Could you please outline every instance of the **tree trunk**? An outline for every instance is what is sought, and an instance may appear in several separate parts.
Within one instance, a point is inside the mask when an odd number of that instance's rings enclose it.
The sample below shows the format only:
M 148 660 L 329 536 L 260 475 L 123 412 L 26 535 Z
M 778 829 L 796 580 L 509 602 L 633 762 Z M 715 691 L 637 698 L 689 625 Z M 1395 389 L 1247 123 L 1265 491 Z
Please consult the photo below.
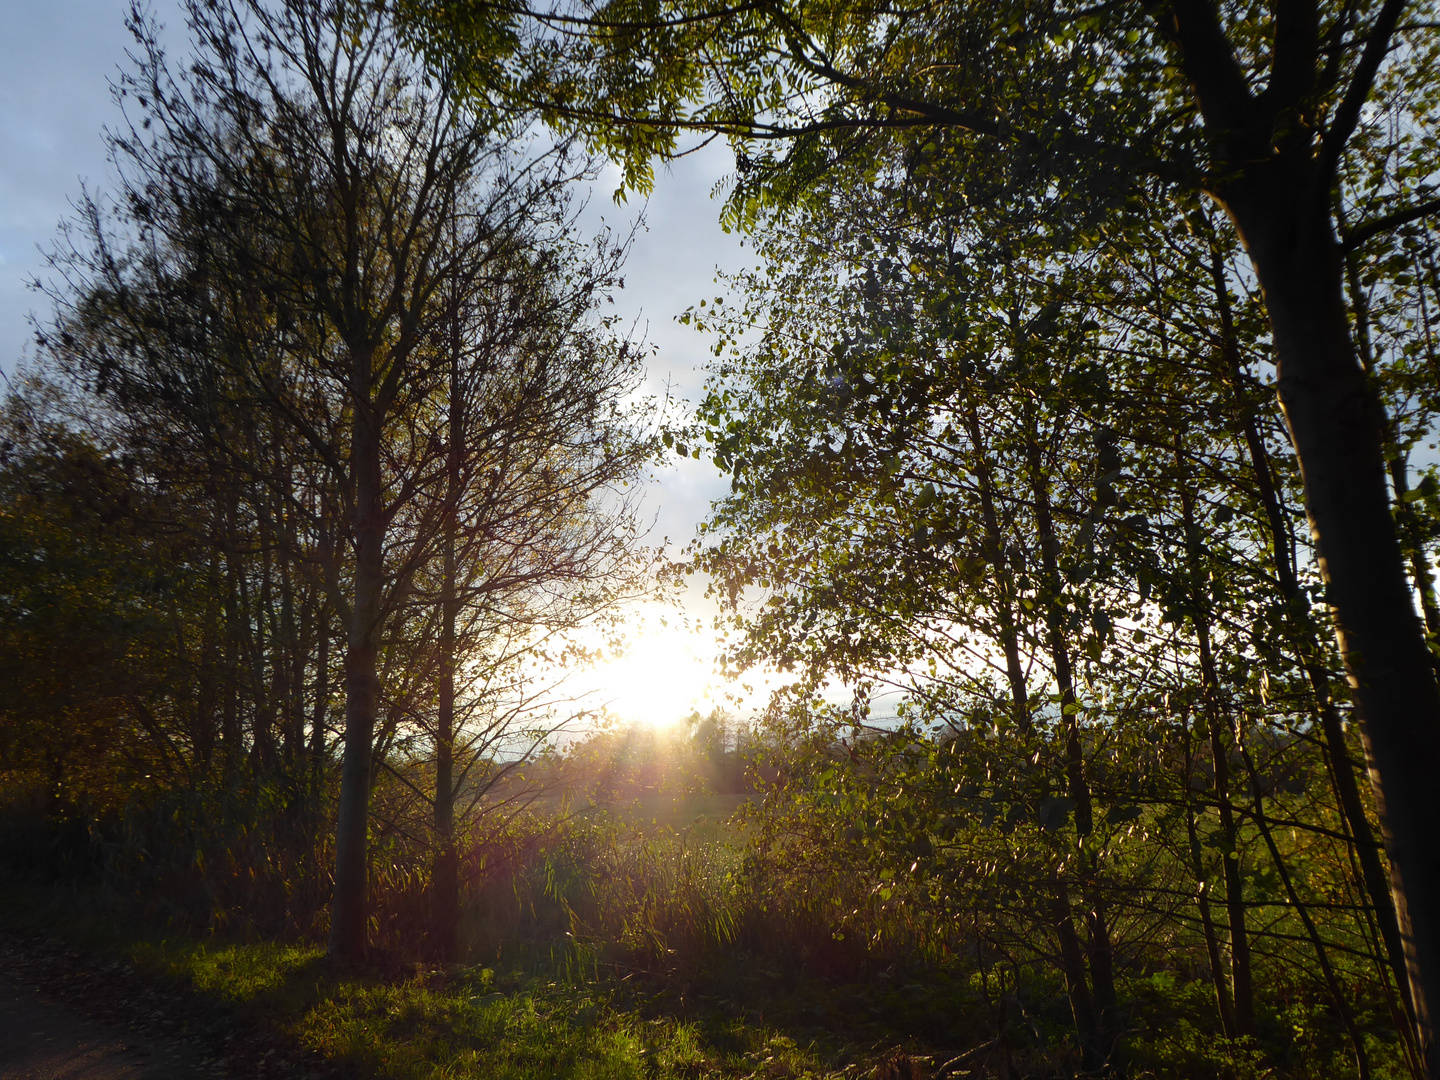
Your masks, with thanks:
M 451 960 L 455 952 L 458 926 L 458 858 L 455 844 L 454 827 L 455 643 L 456 604 L 455 599 L 455 557 L 453 528 L 445 536 L 436 743 L 436 783 L 434 813 L 436 852 L 432 869 L 432 939 L 436 959 Z
M 1094 999 L 1086 976 L 1083 947 L 1076 932 L 1067 889 L 1062 878 L 1055 881 L 1055 894 L 1050 901 L 1053 923 L 1060 949 L 1061 968 L 1064 975 L 1074 1024 L 1080 1044 L 1083 1069 L 1087 1072 L 1097 1072 L 1104 1067 L 1108 1055 L 1102 1041 Z
M 1204 869 L 1203 855 L 1195 818 L 1192 783 L 1194 764 L 1189 724 L 1185 728 L 1185 765 L 1183 780 L 1188 847 L 1191 859 L 1192 872 L 1198 884 L 1196 898 L 1199 911 L 1219 1017 L 1225 1037 L 1232 1039 L 1236 1037 L 1233 1006 L 1224 974 L 1224 966 L 1217 933 L 1209 901 L 1210 880 Z
M 1096 861 L 1085 847 L 1085 839 L 1092 833 L 1094 818 L 1093 801 L 1086 771 L 1074 677 L 1061 596 L 1063 586 L 1057 560 L 1059 545 L 1055 535 L 1049 488 L 1039 446 L 1031 440 L 1027 454 L 1042 564 L 1042 609 L 1059 692 L 1066 746 L 1067 793 L 1074 803 L 1079 867 L 1084 877 L 1084 896 L 1088 909 L 1085 919 L 1089 938 L 1090 975 L 1097 1026 L 1096 1038 L 1103 1063 L 1112 1058 L 1119 1032 L 1118 1005 L 1113 973 L 1113 950 L 1103 895 L 1099 893 Z
M 1018 730 L 1023 734 L 1030 732 L 1031 722 L 1025 673 L 1021 663 L 1014 614 L 1010 572 L 1006 562 L 1004 542 L 995 505 L 993 473 L 985 456 L 984 445 L 978 419 L 973 411 L 967 415 L 968 427 L 977 461 L 975 472 L 980 495 L 984 533 L 983 554 L 995 571 L 994 584 L 998 594 L 996 608 L 999 636 L 1005 659 L 1014 717 Z
M 330 689 L 330 647 L 332 630 L 330 612 L 325 598 L 321 596 L 317 600 L 316 625 L 316 643 L 314 707 L 311 722 L 309 751 L 309 789 L 313 805 L 320 805 L 322 790 Z
M 1088 1071 L 1100 1070 L 1108 1056 L 1091 988 L 1086 976 L 1085 952 L 1075 927 L 1067 886 L 1062 878 L 1054 881 L 1054 892 L 1048 901 L 1052 926 L 1057 937 L 1061 970 L 1065 980 L 1084 1068 Z M 1007 577 L 1003 539 L 993 499 L 993 476 L 987 464 L 975 469 L 980 489 L 984 522 L 986 558 L 997 571 L 999 620 L 997 628 L 1006 657 L 1012 705 L 1020 733 L 1028 734 L 1032 728 L 1026 683 L 1020 661 L 1017 632 L 1011 607 L 1011 591 L 1006 584 Z M 969 429 L 977 454 L 983 463 L 982 441 L 978 423 L 973 413 L 969 417 Z
M 223 700 L 221 723 L 221 743 L 224 771 L 227 784 L 233 784 L 241 765 L 243 748 L 240 732 L 241 727 L 239 693 L 239 629 L 242 618 L 242 609 L 239 600 L 239 580 L 238 557 L 235 552 L 233 527 L 227 532 L 225 556 L 225 582 L 224 611 L 225 633 L 221 675 Z
M 253 771 L 269 780 L 276 771 L 275 721 L 282 685 L 280 676 L 282 648 L 278 640 L 273 599 L 273 565 L 275 554 L 268 502 L 263 496 L 258 506 L 260 575 L 254 609 L 253 634 L 251 638 L 250 662 L 256 706 L 252 714 L 252 751 Z
M 1419 597 L 1427 631 L 1432 641 L 1440 631 L 1440 614 L 1423 541 L 1413 508 L 1407 504 L 1408 480 L 1408 455 L 1396 442 L 1392 423 L 1386 422 L 1384 453 L 1394 488 L 1394 514 L 1405 557 L 1410 565 L 1413 583 Z M 1370 331 L 1371 321 L 1367 293 L 1361 285 L 1359 275 L 1360 254 L 1352 250 L 1344 259 L 1345 279 L 1349 289 L 1350 305 L 1354 313 L 1355 338 L 1364 370 L 1374 370 L 1374 357 Z M 1426 325 L 1427 345 L 1429 337 L 1428 316 L 1422 290 L 1421 295 L 1422 316 Z M 1344 214 L 1337 208 L 1343 228 Z
M 1358 787 L 1341 720 L 1330 693 L 1328 677 L 1317 654 L 1318 630 L 1309 614 L 1309 604 L 1300 587 L 1288 538 L 1280 497 L 1271 472 L 1270 461 L 1254 415 L 1244 400 L 1241 366 L 1227 286 L 1217 250 L 1212 266 L 1228 378 L 1269 531 L 1275 581 L 1287 606 L 1287 622 L 1291 625 L 1295 648 L 1310 685 L 1330 759 L 1332 780 L 1338 803 L 1352 836 L 1364 887 L 1374 909 L 1375 917 L 1404 1009 L 1413 1029 L 1414 1019 L 1403 944 L 1385 870 Z
M 1027 450 L 1042 566 L 1042 594 L 1040 598 L 1060 700 L 1066 744 L 1067 793 L 1074 802 L 1077 833 L 1083 838 L 1093 831 L 1093 809 L 1080 734 L 1072 663 L 1066 635 L 1065 613 L 1061 604 L 1062 584 L 1057 562 L 1058 542 L 1054 534 L 1053 515 L 1039 447 L 1032 441 Z
M 457 372 L 459 341 L 452 341 L 447 460 L 447 488 L 444 512 L 441 596 L 441 619 L 437 691 L 436 770 L 434 814 L 436 850 L 432 871 L 432 948 L 437 959 L 450 960 L 455 954 L 458 932 L 458 855 L 455 843 L 454 802 L 454 775 L 456 628 L 458 610 L 456 552 L 457 504 L 459 500 L 463 421 Z
M 1193 496 L 1182 482 L 1181 493 L 1194 614 L 1193 618 L 1201 668 L 1203 704 L 1209 736 L 1216 804 L 1225 840 L 1222 862 L 1227 916 L 1231 939 L 1232 999 L 1235 1034 L 1240 1037 L 1253 1036 L 1255 1032 L 1253 979 L 1238 841 L 1238 830 L 1230 794 L 1228 749 L 1224 729 L 1229 726 L 1228 716 L 1222 715 L 1222 701 L 1210 635 L 1208 598 L 1201 587 L 1206 572 L 1201 558 L 1202 545 L 1194 515 Z M 1177 446 L 1176 455 L 1177 472 L 1184 466 Z
M 222 599 L 221 554 L 212 550 L 206 567 L 206 594 L 197 668 L 196 703 L 196 721 L 194 729 L 195 761 L 195 778 L 209 778 L 214 754 L 216 737 L 219 733 L 216 671 L 221 660 L 218 643 L 224 631 L 221 607 Z
M 1254 809 L 1253 819 L 1259 830 L 1282 882 L 1292 909 L 1297 913 L 1311 942 L 1325 981 L 1351 1042 L 1356 1061 L 1358 1080 L 1369 1080 L 1371 1074 L 1362 1034 L 1357 1025 L 1346 994 L 1334 972 L 1328 956 L 1328 952 L 1308 909 L 1299 895 L 1288 869 L 1275 842 L 1264 811 L 1263 795 L 1257 771 L 1247 750 L 1242 746 L 1239 752 L 1249 774 Z
M 1419 1045 L 1431 1076 L 1440 1076 L 1430 1013 L 1440 1005 L 1440 845 L 1440 802 L 1434 798 L 1434 773 L 1440 761 L 1440 693 L 1415 606 L 1391 510 L 1383 456 L 1384 426 L 1380 404 L 1368 385 L 1351 338 L 1342 291 L 1343 269 L 1340 249 L 1321 200 L 1264 176 L 1238 184 L 1224 195 L 1261 282 L 1273 332 L 1281 402 L 1304 480 L 1307 513 L 1316 541 L 1339 646 L 1353 691 L 1390 870 L 1391 892 L 1404 945 Z
M 344 964 L 363 960 L 367 942 L 368 803 L 371 786 L 373 739 L 378 707 L 378 643 L 384 568 L 385 521 L 383 516 L 379 436 L 366 407 L 357 404 L 352 437 L 352 460 L 356 498 L 354 527 L 356 550 L 354 597 L 345 661 L 346 694 L 344 748 L 336 843 L 336 864 L 328 952 L 329 957 Z
M 1431 640 L 1440 634 L 1440 605 L 1437 600 L 1427 554 L 1413 507 L 1406 505 L 1406 497 L 1409 491 L 1408 478 L 1408 456 L 1392 445 L 1389 449 L 1391 478 L 1394 488 L 1398 525 L 1415 590 L 1418 595 L 1426 629 Z

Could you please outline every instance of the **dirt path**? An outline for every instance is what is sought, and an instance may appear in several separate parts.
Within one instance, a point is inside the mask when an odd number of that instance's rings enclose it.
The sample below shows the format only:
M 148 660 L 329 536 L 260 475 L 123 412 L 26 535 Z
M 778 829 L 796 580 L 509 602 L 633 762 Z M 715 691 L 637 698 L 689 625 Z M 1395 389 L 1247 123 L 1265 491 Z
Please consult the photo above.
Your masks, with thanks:
M 133 1035 L 83 1017 L 67 1005 L 34 988 L 0 977 L 0 1077 L 4 1080 L 174 1080 L 205 1075 L 206 1070 L 186 1047 L 140 1039 Z

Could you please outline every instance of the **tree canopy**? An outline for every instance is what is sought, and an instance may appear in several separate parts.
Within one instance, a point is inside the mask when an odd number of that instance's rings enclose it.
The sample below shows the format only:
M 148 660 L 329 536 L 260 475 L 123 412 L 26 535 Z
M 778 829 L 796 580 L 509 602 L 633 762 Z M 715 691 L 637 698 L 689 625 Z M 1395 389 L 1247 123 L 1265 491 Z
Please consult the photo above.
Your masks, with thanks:
M 534 46 L 513 59 L 507 92 L 542 104 L 553 121 L 584 132 L 624 163 L 629 183 L 647 186 L 652 155 L 675 153 L 686 130 L 728 137 L 736 150 L 737 174 L 725 213 L 731 225 L 800 221 L 799 244 L 824 245 L 827 215 L 874 192 L 935 248 L 953 248 L 1015 269 L 1010 288 L 979 303 L 1008 313 L 1004 349 L 1019 368 L 985 389 L 984 402 L 1014 387 L 1060 389 L 1081 362 L 1055 320 L 1081 325 L 1092 298 L 1062 287 L 1051 302 L 1025 278 L 1072 278 L 1099 263 L 1126 269 L 1170 227 L 1193 229 L 1204 197 L 1228 216 L 1227 232 L 1247 257 L 1238 269 L 1211 253 L 1217 297 L 1250 278 L 1316 544 L 1315 554 L 1365 742 L 1391 870 L 1419 1042 L 1432 1075 L 1436 1068 L 1427 1001 L 1440 1000 L 1440 885 L 1424 840 L 1439 827 L 1422 773 L 1440 759 L 1440 694 L 1412 590 L 1430 594 L 1428 563 L 1405 554 L 1417 535 L 1407 511 L 1396 514 L 1396 439 L 1366 343 L 1368 296 L 1355 258 L 1405 244 L 1403 230 L 1440 209 L 1433 187 L 1433 22 L 1424 6 L 1403 3 L 1230 5 L 1188 0 L 1138 5 L 967 4 L 637 5 L 621 3 L 512 9 Z M 845 404 L 856 393 L 887 410 L 976 365 L 967 331 L 923 324 L 906 298 L 884 304 L 880 325 L 851 354 L 849 326 L 831 328 L 836 374 L 818 375 Z M 1028 484 L 1042 570 L 1038 611 L 1066 607 L 1050 483 L 1038 464 L 1065 433 L 1065 421 L 1023 401 L 1008 408 L 1033 417 Z M 881 276 L 931 282 L 957 277 L 923 258 L 897 261 L 892 236 L 872 236 L 868 267 L 841 270 L 883 297 Z M 746 434 L 720 436 L 723 460 L 738 467 L 736 512 L 748 520 L 771 496 L 747 476 L 749 417 L 719 410 Z M 858 437 L 785 423 L 782 476 L 819 441 L 838 457 L 870 450 Z M 841 551 L 880 529 L 850 515 L 852 501 L 826 487 Z M 426 21 L 432 54 L 465 56 L 468 42 L 445 8 Z M 819 593 L 846 611 L 852 563 L 836 552 Z M 941 375 L 886 363 L 896 334 L 921 355 L 933 348 Z M 985 453 L 954 446 L 982 440 L 945 417 L 933 458 Z M 1298 598 L 1296 575 L 1283 569 L 1282 514 L 1270 498 L 1266 512 L 1285 592 Z M 1223 301 L 1221 350 L 1237 372 L 1232 310 Z M 1094 356 L 1107 379 L 1120 377 L 1127 354 L 1108 350 Z M 1175 306 L 1162 288 L 1144 313 L 1165 327 Z M 916 571 L 902 563 L 886 601 L 907 596 Z M 945 624 L 956 609 L 930 595 L 918 604 Z M 955 284 L 928 310 L 976 300 Z M 876 456 L 856 468 L 867 484 L 893 459 Z M 847 354 L 856 356 L 874 390 L 844 371 Z M 1094 452 L 1115 455 L 1114 435 L 1094 431 Z M 1098 505 L 1119 505 L 1112 478 L 1097 494 Z M 899 637 L 913 632 L 912 609 L 898 608 Z M 775 409 L 765 390 L 751 401 L 763 416 Z M 997 563 L 993 529 L 991 566 L 1007 577 L 1018 565 Z M 1403 270 L 1385 285 L 1403 290 L 1415 279 Z M 1193 409 L 1204 400 L 1192 384 L 1180 396 Z M 1264 440 L 1253 425 L 1246 438 L 1253 458 Z M 1014 697 L 1021 685 L 1013 655 L 1007 661 Z M 1198 507 L 1181 506 L 1193 537 Z M 921 496 L 947 507 L 932 481 Z M 961 406 L 979 424 L 986 405 Z M 1064 661 L 1052 662 L 1065 698 Z M 1027 386 L 1032 354 L 1043 365 Z M 841 622 L 838 643 L 858 634 Z

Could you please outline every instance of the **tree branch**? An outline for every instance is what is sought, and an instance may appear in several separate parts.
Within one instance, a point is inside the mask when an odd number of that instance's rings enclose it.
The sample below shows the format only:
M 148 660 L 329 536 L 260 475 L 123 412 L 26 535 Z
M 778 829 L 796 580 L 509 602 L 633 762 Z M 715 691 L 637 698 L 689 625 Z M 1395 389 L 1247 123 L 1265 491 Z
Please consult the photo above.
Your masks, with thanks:
M 1294 109 L 1311 96 L 1315 85 L 1319 45 L 1319 23 L 1315 0 L 1280 0 L 1276 5 L 1273 57 L 1270 83 L 1262 96 L 1270 111 Z
M 1336 111 L 1325 137 L 1319 161 L 1318 180 L 1327 187 L 1346 144 L 1358 121 L 1363 104 L 1370 92 L 1374 79 L 1389 48 L 1390 40 L 1406 5 L 1406 0 L 1387 0 L 1369 34 L 1366 45 L 1346 93 Z
M 1342 251 L 1347 253 L 1356 249 L 1372 238 L 1403 225 L 1440 212 L 1440 198 L 1436 198 L 1391 213 L 1364 223 L 1345 233 L 1342 239 Z
M 1220 23 L 1218 11 L 1210 0 L 1176 0 L 1171 6 L 1171 21 L 1168 27 L 1162 13 L 1157 13 L 1156 22 L 1161 32 L 1180 48 L 1182 66 L 1192 85 L 1207 127 L 1215 136 L 1247 126 L 1254 117 L 1256 102 Z

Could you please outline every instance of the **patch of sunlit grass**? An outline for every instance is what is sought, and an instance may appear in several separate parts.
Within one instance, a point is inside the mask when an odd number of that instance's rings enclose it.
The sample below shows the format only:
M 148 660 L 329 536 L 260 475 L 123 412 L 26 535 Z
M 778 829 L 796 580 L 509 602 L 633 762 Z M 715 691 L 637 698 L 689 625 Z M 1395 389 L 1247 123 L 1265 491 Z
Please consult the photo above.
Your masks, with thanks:
M 287 1014 L 303 1006 L 322 991 L 323 951 L 316 945 L 273 943 L 236 944 L 163 940 L 137 942 L 128 950 L 134 962 L 143 968 L 183 979 L 196 990 L 208 996 L 231 1003 L 265 1004 L 271 1011 Z
M 823 1080 L 841 1075 L 818 1052 L 759 1024 L 738 1019 L 697 1021 L 646 1009 L 645 1000 L 611 979 L 560 978 L 543 959 L 499 973 L 479 967 L 455 973 L 422 970 L 403 975 L 335 975 L 326 969 L 322 948 L 311 944 L 217 941 L 153 934 L 104 919 L 82 905 L 62 911 L 48 904 L 47 931 L 130 964 L 138 970 L 266 1022 L 304 1048 L 383 1080 L 688 1080 Z M 22 892 L 0 897 L 11 923 L 26 905 Z M 39 905 L 29 905 L 38 926 Z
M 334 1059 L 348 1060 L 381 1077 L 408 1080 L 479 1076 L 499 1080 L 701 1080 L 708 1077 L 813 1080 L 835 1075 L 813 1053 L 787 1038 L 751 1025 L 727 1031 L 717 1040 L 701 1025 L 665 1016 L 650 1017 L 616 1001 L 613 989 L 602 983 L 549 982 L 517 971 L 496 981 L 487 969 L 437 989 L 420 978 L 396 984 L 346 984 L 307 1013 L 294 1030 L 302 1043 Z

